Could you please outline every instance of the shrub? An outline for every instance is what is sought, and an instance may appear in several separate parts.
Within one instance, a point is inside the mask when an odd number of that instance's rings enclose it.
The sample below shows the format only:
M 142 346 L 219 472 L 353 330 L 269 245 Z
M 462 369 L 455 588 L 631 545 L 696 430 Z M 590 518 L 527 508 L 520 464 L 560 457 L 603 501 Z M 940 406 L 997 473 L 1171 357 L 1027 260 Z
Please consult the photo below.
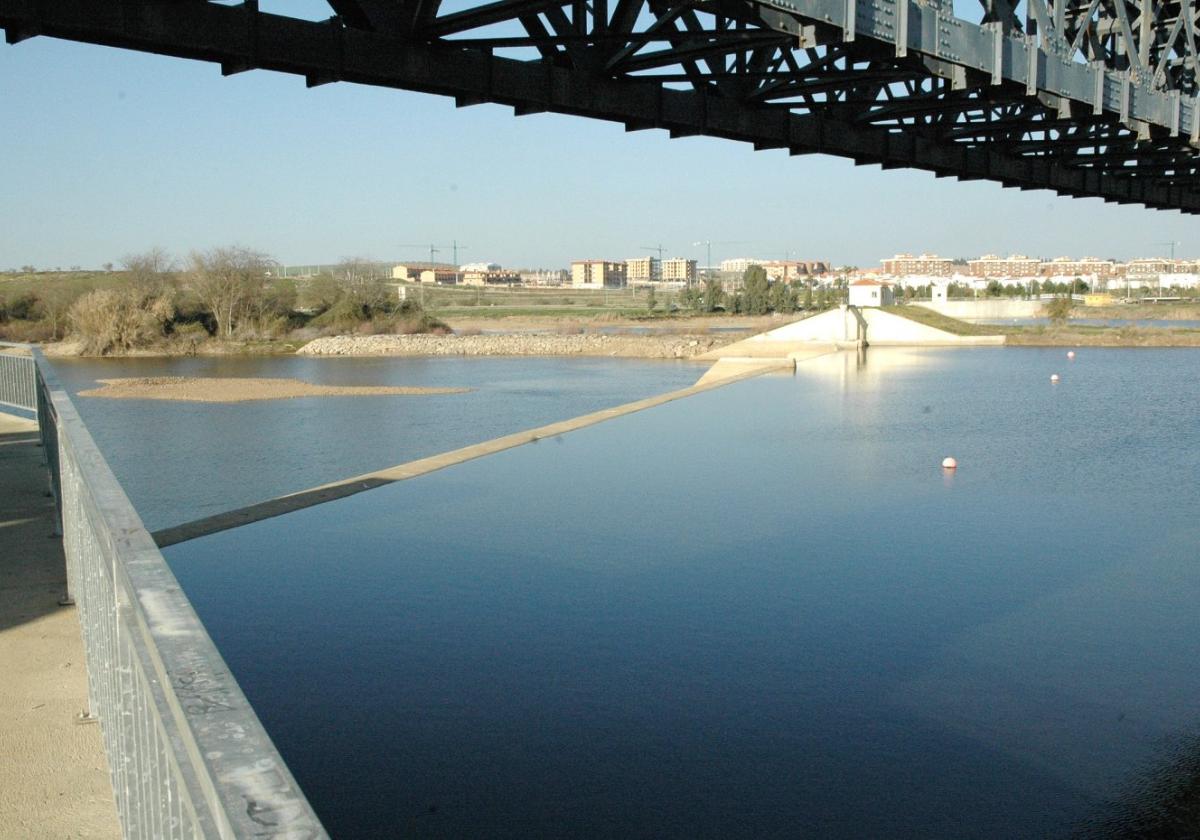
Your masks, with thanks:
M 30 292 L 26 292 L 7 299 L 0 299 L 0 322 L 12 320 L 36 320 L 39 316 L 39 302 L 37 296 Z
M 133 288 L 93 290 L 72 304 L 67 317 L 70 331 L 81 344 L 81 353 L 88 355 L 103 355 L 144 346 L 162 338 L 170 327 L 175 313 L 174 305 L 167 295 L 149 297 Z
M 24 343 L 40 343 L 54 340 L 54 330 L 48 322 L 40 321 L 14 320 L 15 321 L 0 322 L 0 340 Z
M 1066 321 L 1069 317 L 1073 303 L 1070 297 L 1057 297 L 1049 302 L 1043 307 L 1046 314 L 1054 323 L 1060 324 Z

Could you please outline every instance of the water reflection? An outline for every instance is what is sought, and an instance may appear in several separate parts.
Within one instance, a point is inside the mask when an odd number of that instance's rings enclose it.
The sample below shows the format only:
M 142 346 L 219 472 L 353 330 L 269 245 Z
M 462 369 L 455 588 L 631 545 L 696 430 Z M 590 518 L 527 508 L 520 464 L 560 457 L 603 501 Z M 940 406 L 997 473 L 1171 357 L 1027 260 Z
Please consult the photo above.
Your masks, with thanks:
M 1199 736 L 1200 570 L 1197 564 L 1200 451 L 1182 443 L 1163 459 L 1163 442 L 1194 440 L 1199 386 L 1189 351 L 1089 351 L 1058 389 L 1046 382 L 1063 351 L 1001 348 L 910 352 L 873 349 L 861 369 L 853 354 L 801 364 L 795 376 L 750 380 L 574 433 L 557 444 L 528 446 L 346 500 L 172 548 L 167 557 L 293 770 L 335 835 L 703 837 L 1055 837 L 1086 830 L 1131 831 L 1163 807 L 1171 814 L 1196 775 L 1178 750 Z M 950 486 L 938 471 L 946 453 L 962 463 Z
M 99 378 L 155 376 L 292 377 L 319 384 L 445 386 L 469 387 L 471 393 L 409 397 L 327 397 L 233 404 L 205 404 L 142 400 L 76 399 L 81 414 L 147 526 L 153 530 L 608 407 L 692 384 L 704 369 L 697 363 L 583 358 L 325 358 L 290 356 L 146 359 L 54 360 L 56 370 L 70 392 L 90 388 Z

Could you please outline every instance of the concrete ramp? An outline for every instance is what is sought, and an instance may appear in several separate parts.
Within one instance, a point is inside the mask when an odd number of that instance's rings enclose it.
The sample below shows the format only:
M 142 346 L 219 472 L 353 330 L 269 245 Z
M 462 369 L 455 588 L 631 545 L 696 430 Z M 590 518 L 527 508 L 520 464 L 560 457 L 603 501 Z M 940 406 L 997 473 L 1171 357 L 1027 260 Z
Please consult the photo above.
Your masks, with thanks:
M 872 346 L 997 346 L 1005 343 L 1005 335 L 968 336 L 958 335 L 914 321 L 899 315 L 872 308 L 863 308 L 862 313 L 867 323 L 867 343 Z
M 728 380 L 747 378 L 753 375 L 777 371 L 789 373 L 795 371 L 796 359 L 787 357 L 779 358 L 725 357 L 717 361 L 695 382 L 696 386 L 705 386 Z

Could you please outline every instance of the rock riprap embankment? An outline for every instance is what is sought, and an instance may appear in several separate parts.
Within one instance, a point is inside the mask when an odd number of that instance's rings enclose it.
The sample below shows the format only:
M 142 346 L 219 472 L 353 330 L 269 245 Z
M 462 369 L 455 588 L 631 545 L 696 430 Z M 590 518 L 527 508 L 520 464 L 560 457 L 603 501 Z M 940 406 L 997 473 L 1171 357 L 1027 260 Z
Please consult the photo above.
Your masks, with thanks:
M 702 335 L 682 335 L 530 334 L 470 335 L 421 335 L 338 336 L 315 339 L 298 350 L 298 354 L 351 356 L 366 355 L 428 356 L 445 355 L 486 356 L 606 356 L 652 358 L 690 358 L 728 342 L 728 339 Z

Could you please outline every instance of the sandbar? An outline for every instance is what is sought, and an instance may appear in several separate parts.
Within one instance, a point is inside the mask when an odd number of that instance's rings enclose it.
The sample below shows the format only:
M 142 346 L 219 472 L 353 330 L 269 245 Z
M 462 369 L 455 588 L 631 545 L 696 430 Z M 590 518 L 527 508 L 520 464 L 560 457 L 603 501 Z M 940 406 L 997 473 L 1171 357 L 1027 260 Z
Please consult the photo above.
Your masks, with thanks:
M 315 384 L 288 378 L 155 377 L 100 379 L 101 387 L 78 392 L 80 396 L 119 399 L 149 399 L 200 402 L 224 403 L 320 396 L 344 396 L 433 395 L 465 393 L 470 390 L 465 388 L 411 387 L 405 386 L 335 386 Z

